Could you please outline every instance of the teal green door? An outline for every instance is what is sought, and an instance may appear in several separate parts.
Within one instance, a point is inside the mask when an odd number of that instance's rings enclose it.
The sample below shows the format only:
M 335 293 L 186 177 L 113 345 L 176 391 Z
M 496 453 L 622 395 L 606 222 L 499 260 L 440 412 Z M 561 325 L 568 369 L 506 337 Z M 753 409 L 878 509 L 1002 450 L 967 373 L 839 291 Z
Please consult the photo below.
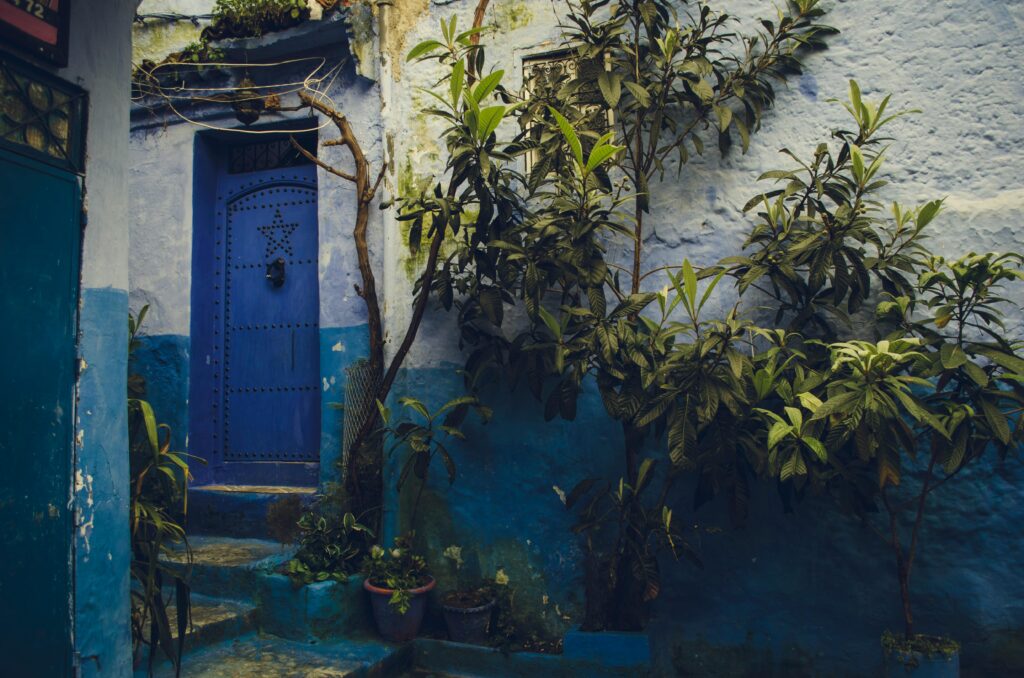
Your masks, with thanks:
M 0 673 L 10 676 L 65 676 L 71 667 L 71 545 L 73 526 L 69 505 L 74 427 L 74 398 L 80 235 L 79 183 L 76 175 L 0 150 L 0 358 L 0 505 L 0 537 L 2 560 L 0 567 Z

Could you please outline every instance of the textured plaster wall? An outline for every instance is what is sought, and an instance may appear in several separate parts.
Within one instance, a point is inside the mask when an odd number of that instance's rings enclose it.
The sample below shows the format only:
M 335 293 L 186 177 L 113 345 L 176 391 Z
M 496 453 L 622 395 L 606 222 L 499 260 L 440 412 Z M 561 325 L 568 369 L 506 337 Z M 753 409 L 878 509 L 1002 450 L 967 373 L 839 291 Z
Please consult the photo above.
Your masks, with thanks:
M 192 271 L 193 193 L 195 182 L 192 151 L 197 132 L 212 129 L 228 130 L 240 127 L 230 110 L 222 106 L 195 110 L 188 115 L 200 124 L 187 124 L 175 116 L 135 109 L 131 136 L 129 190 L 134 219 L 130 261 L 130 305 L 135 312 L 145 304 L 151 305 L 134 368 L 146 378 L 158 418 L 172 425 L 175 444 L 183 448 L 187 445 Z M 354 289 L 360 277 L 351 235 L 355 214 L 355 195 L 351 184 L 320 169 L 318 176 L 319 195 L 320 353 L 322 392 L 321 466 L 324 480 L 334 480 L 334 463 L 341 450 L 341 412 L 334 405 L 344 400 L 345 368 L 366 354 L 365 305 Z M 342 36 L 337 47 L 321 51 L 331 66 L 341 60 L 348 60 L 326 94 L 349 117 L 374 172 L 378 171 L 383 153 L 380 96 L 375 83 L 357 75 Z M 303 129 L 317 129 L 321 142 L 338 136 L 332 124 L 300 113 L 264 114 L 259 124 L 298 119 L 308 120 Z M 381 212 L 374 206 L 370 218 L 370 241 L 376 270 L 383 270 Z M 319 157 L 345 171 L 352 171 L 346 149 L 321 146 Z M 276 70 L 273 82 L 293 82 L 307 76 L 307 61 L 294 70 Z M 135 25 L 136 42 L 144 42 L 152 27 Z M 270 46 L 279 37 L 271 33 L 263 43 Z M 180 49 L 180 44 L 168 43 L 166 49 Z M 284 107 L 297 102 L 285 97 Z M 267 78 L 263 69 L 254 77 Z
M 776 109 L 767 115 L 746 156 L 736 151 L 722 160 L 713 149 L 653 189 L 653 217 L 644 237 L 648 268 L 689 260 L 704 266 L 738 251 L 750 225 L 741 206 L 762 188 L 753 182 L 763 170 L 789 166 L 780 147 L 806 156 L 847 118 L 844 110 L 826 99 L 846 96 L 848 78 L 856 78 L 870 98 L 894 91 L 893 105 L 923 111 L 892 126 L 887 198 L 913 204 L 945 196 L 947 210 L 932 228 L 932 248 L 952 257 L 971 251 L 1020 249 L 1024 194 L 1020 186 L 1024 78 L 1018 68 L 1024 28 L 1024 9 L 1015 3 L 917 0 L 879 3 L 827 0 L 828 22 L 841 30 L 828 51 L 809 57 L 805 74 L 780 87 Z M 668 575 L 652 626 L 661 670 L 688 675 L 864 675 L 877 667 L 879 631 L 900 623 L 890 556 L 878 542 L 825 505 L 807 503 L 785 516 L 771 487 L 756 487 L 753 523 L 741 530 L 732 529 L 721 506 L 685 518 L 725 530 L 702 538 L 706 569 L 665 562 Z M 469 442 L 456 450 L 459 477 L 451 488 L 440 472 L 428 491 L 417 525 L 435 560 L 449 543 L 472 549 L 483 573 L 510 567 L 518 601 L 548 627 L 578 622 L 581 616 L 580 552 L 552 483 L 566 489 L 600 468 L 617 475 L 620 437 L 595 397 L 581 404 L 576 422 L 543 425 L 541 408 L 524 389 L 510 395 L 492 386 L 482 394 L 495 408 L 495 419 L 487 427 L 468 426 Z M 956 488 L 946 488 L 915 574 L 918 628 L 952 634 L 964 642 L 964 669 L 978 675 L 1023 672 L 1024 588 L 1008 570 L 1024 556 L 1016 530 L 1024 511 L 1020 465 L 980 469 Z M 443 6 L 399 3 L 402 43 L 385 53 L 385 114 L 397 161 L 391 187 L 400 193 L 440 171 L 439 128 L 418 113 L 426 98 L 411 85 L 427 86 L 441 75 L 432 65 L 395 63 L 417 42 L 438 36 L 438 20 L 457 12 L 460 26 L 469 26 L 476 3 L 467 0 Z M 521 57 L 558 47 L 556 5 L 540 0 L 492 0 L 486 19 L 501 31 L 484 37 L 489 68 L 504 68 L 506 86 L 521 86 Z M 453 318 L 437 313 L 428 316 L 395 394 L 417 396 L 435 407 L 462 390 L 454 369 L 460 362 Z M 403 264 L 388 268 L 388 321 L 391 328 L 406 326 L 414 277 Z M 410 257 L 399 223 L 388 221 L 387 261 Z M 745 21 L 771 9 L 759 1 L 714 2 Z M 408 515 L 408 498 L 396 497 L 390 486 L 391 531 Z M 1007 319 L 1010 331 L 1020 333 L 1024 322 L 1018 314 Z M 622 242 L 611 251 L 624 261 L 630 249 Z M 690 497 L 681 492 L 678 511 L 685 513 Z M 647 287 L 658 289 L 666 282 L 652 275 Z M 393 479 L 401 459 L 389 462 Z M 733 301 L 724 293 L 720 308 Z
M 129 614 L 128 462 L 127 458 L 125 382 L 127 290 L 128 284 L 128 209 L 126 183 L 128 104 L 125 98 L 129 80 L 131 49 L 130 24 L 135 5 L 134 0 L 112 0 L 102 3 L 75 3 L 72 8 L 69 66 L 58 71 L 58 75 L 87 89 L 89 97 L 85 197 L 87 220 L 83 235 L 79 351 L 82 369 L 78 386 L 74 492 L 76 519 L 74 585 L 74 642 L 84 676 L 127 676 L 131 674 Z
M 946 196 L 947 211 L 932 227 L 932 247 L 952 257 L 973 250 L 1020 248 L 1024 193 L 1020 186 L 1024 78 L 1017 67 L 1024 29 L 1024 8 L 1015 3 L 959 0 L 883 2 L 823 0 L 841 34 L 830 40 L 831 50 L 809 57 L 805 74 L 780 87 L 776 109 L 767 114 L 748 154 L 720 158 L 714 150 L 653 189 L 653 216 L 644 236 L 649 268 L 690 260 L 704 266 L 738 250 L 750 224 L 740 207 L 762 188 L 753 181 L 764 170 L 788 165 L 780 147 L 804 156 L 846 120 L 844 110 L 826 100 L 845 96 L 848 78 L 856 78 L 870 98 L 894 91 L 893 106 L 923 111 L 893 126 L 888 197 L 912 204 Z M 877 666 L 879 632 L 899 622 L 889 555 L 869 536 L 822 504 L 807 503 L 785 516 L 771 487 L 757 487 L 753 522 L 741 531 L 731 528 L 720 506 L 684 518 L 724 530 L 701 539 L 707 568 L 665 562 L 667 577 L 652 626 L 660 669 L 685 675 L 866 675 Z M 527 393 L 492 384 L 481 394 L 496 410 L 490 425 L 468 424 L 469 443 L 454 447 L 460 476 L 451 487 L 438 476 L 427 489 L 416 526 L 436 563 L 444 546 L 461 544 L 481 575 L 503 569 L 516 589 L 518 609 L 543 629 L 554 631 L 581 620 L 580 549 L 553 485 L 566 490 L 586 475 L 618 473 L 620 437 L 593 393 L 586 394 L 576 421 L 543 425 L 540 406 Z M 1023 513 L 1020 467 L 978 469 L 955 488 L 945 488 L 944 510 L 936 513 L 915 574 L 920 629 L 950 633 L 965 642 L 965 672 L 992 676 L 1024 671 L 1020 648 L 1024 631 L 1024 586 L 1010 568 L 1024 559 L 1017 528 Z M 154 308 L 149 327 L 155 354 L 188 337 L 192 127 L 174 123 L 147 127 L 140 117 L 132 138 L 134 219 L 131 285 L 133 306 L 148 300 Z M 444 4 L 411 0 L 394 3 L 380 32 L 381 64 L 379 84 L 350 79 L 331 93 L 343 102 L 374 160 L 389 159 L 386 191 L 399 196 L 431 181 L 443 164 L 439 128 L 418 112 L 430 99 L 417 90 L 440 77 L 430 65 L 401 63 L 408 48 L 437 34 L 438 20 L 457 12 L 460 26 L 470 26 L 475 1 Z M 349 235 L 350 189 L 321 172 L 321 359 L 325 380 L 324 402 L 341 401 L 342 367 L 366 351 L 361 301 L 351 294 L 356 271 Z M 491 0 L 486 20 L 501 32 L 484 37 L 490 67 L 504 67 L 507 87 L 520 87 L 522 57 L 558 48 L 558 6 L 544 0 Z M 430 312 L 393 394 L 422 398 L 433 408 L 462 391 L 454 317 Z M 392 210 L 373 214 L 375 266 L 382 272 L 389 354 L 397 346 L 409 318 L 416 267 Z M 391 534 L 408 524 L 409 499 L 393 492 L 400 457 L 389 460 L 386 510 Z M 715 4 L 741 18 L 746 29 L 767 4 L 753 0 L 732 0 Z M 324 448 L 337 450 L 338 422 L 324 412 Z M 625 241 L 612 247 L 613 256 L 625 259 L 630 251 Z M 1007 319 L 1011 331 L 1019 332 L 1024 324 L 1018 315 Z M 683 488 L 677 513 L 685 515 L 689 500 Z M 652 275 L 651 290 L 665 283 Z
M 202 29 L 210 23 L 208 19 L 197 20 L 198 26 L 190 21 L 171 21 L 155 18 L 146 20 L 146 29 L 134 31 L 132 49 L 134 63 L 140 63 L 144 60 L 159 61 L 172 52 L 180 50 L 189 43 L 198 41 Z M 191 16 L 208 15 L 214 6 L 214 0 L 142 0 L 139 5 L 138 14 L 181 14 Z

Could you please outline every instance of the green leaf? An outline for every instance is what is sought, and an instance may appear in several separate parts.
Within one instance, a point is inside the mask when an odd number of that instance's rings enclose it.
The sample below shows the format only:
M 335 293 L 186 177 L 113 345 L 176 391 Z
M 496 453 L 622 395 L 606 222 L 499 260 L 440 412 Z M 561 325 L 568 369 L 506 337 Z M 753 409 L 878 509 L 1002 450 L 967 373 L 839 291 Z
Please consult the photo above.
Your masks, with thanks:
M 747 125 L 742 116 L 734 117 L 734 124 L 741 138 L 741 146 L 744 154 L 748 151 L 750 144 L 750 134 Z
M 626 81 L 623 84 L 637 100 L 641 107 L 648 108 L 651 103 L 651 98 L 647 89 L 634 82 Z
M 702 79 L 694 83 L 690 83 L 693 90 L 704 103 L 710 102 L 714 97 L 714 92 L 712 86 L 705 80 Z
M 406 61 L 411 61 L 438 48 L 443 46 L 443 44 L 436 40 L 428 40 L 420 43 L 413 47 L 407 54 Z
M 502 121 L 506 108 L 504 105 L 497 105 L 481 109 L 478 119 L 478 128 L 477 133 L 480 140 L 484 142 Z
M 863 183 L 865 169 L 863 156 L 859 147 L 855 145 L 850 145 L 850 151 L 853 174 L 859 183 Z
M 807 469 L 801 452 L 796 448 L 781 469 L 780 478 L 784 481 L 795 476 L 806 475 Z
M 695 273 L 688 259 L 684 259 L 682 270 L 684 284 L 685 296 L 691 309 L 696 310 L 694 304 L 696 303 L 697 285 L 697 281 Z
M 429 420 L 430 418 L 429 412 L 423 403 L 416 399 L 411 397 L 401 397 L 397 400 L 404 406 L 410 408 L 422 415 L 425 419 Z
M 878 479 L 879 487 L 883 488 L 888 484 L 896 486 L 900 484 L 899 459 L 892 450 L 882 448 L 878 454 Z
M 943 367 L 947 369 L 955 369 L 963 365 L 968 362 L 968 357 L 959 347 L 953 344 L 943 344 L 940 350 L 940 360 Z
M 549 110 L 555 118 L 558 125 L 564 137 L 569 145 L 577 164 L 582 168 L 584 165 L 581 143 L 576 133 L 566 118 L 553 108 L 549 106 Z
M 559 340 L 561 337 L 561 329 L 559 323 L 549 311 L 542 306 L 538 306 L 538 313 L 544 323 L 555 337 Z
M 453 106 L 457 106 L 462 90 L 463 86 L 465 65 L 463 60 L 459 59 L 453 67 L 450 82 L 451 100 Z
M 488 75 L 480 80 L 474 88 L 472 95 L 478 104 L 495 89 L 502 79 L 504 72 L 503 70 L 497 70 Z
M 941 200 L 934 200 L 924 205 L 918 213 L 916 223 L 919 229 L 924 227 L 933 220 L 935 216 L 937 216 L 941 209 L 943 201 Z
M 654 462 L 654 459 L 648 457 L 642 461 L 638 471 L 635 491 L 639 493 L 649 479 L 649 475 Z
M 984 356 L 1003 368 L 1015 373 L 1024 375 L 1024 360 L 1016 356 L 991 348 L 982 346 L 980 347 L 974 347 L 975 352 Z
M 733 112 L 728 106 L 718 106 L 714 106 L 714 110 L 719 122 L 719 131 L 724 132 L 727 130 L 733 118 Z
M 1005 415 L 992 400 L 985 398 L 981 398 L 980 404 L 985 418 L 991 430 L 998 440 L 1005 445 L 1011 444 L 1011 435 L 1007 419 Z
M 594 146 L 586 163 L 585 170 L 589 173 L 598 167 L 621 150 L 621 147 L 608 144 Z
M 614 108 L 617 106 L 621 95 L 621 76 L 607 71 L 601 71 L 597 79 L 600 90 L 609 107 Z
M 792 425 L 781 422 L 776 422 L 769 431 L 768 438 L 768 448 L 769 450 L 773 449 L 787 436 L 795 429 Z
M 128 404 L 134 405 L 142 412 L 148 440 L 155 455 L 159 450 L 159 446 L 157 429 L 157 425 L 154 412 L 151 406 L 147 401 L 138 399 L 131 399 Z
M 495 326 L 501 326 L 503 318 L 503 303 L 500 290 L 496 288 L 490 287 L 481 290 L 479 294 L 478 301 L 480 306 L 488 320 Z
M 825 447 L 818 439 L 811 437 L 805 437 L 801 439 L 804 444 L 807 445 L 821 461 L 827 461 L 827 452 Z

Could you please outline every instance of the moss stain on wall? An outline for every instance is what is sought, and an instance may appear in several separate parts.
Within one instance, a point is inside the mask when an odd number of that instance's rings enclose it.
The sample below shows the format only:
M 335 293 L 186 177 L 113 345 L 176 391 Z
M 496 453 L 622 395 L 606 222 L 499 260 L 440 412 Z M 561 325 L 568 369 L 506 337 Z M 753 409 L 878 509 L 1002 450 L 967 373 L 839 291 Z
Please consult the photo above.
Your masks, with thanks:
M 533 19 L 533 14 L 526 3 L 516 0 L 499 3 L 494 7 L 493 20 L 496 27 L 499 32 L 508 32 L 529 25 Z
M 190 22 L 181 22 L 160 24 L 154 23 L 148 23 L 141 27 L 136 27 L 133 32 L 132 58 L 134 63 L 138 64 L 145 60 L 156 62 L 162 61 L 167 55 L 181 50 L 191 43 L 199 41 L 200 34 L 203 26 L 195 26 Z
M 406 38 L 417 26 L 421 18 L 427 15 L 430 10 L 430 0 L 394 0 L 392 5 L 386 16 L 387 23 L 386 30 L 382 31 L 383 38 L 382 51 L 390 61 L 393 79 L 399 81 L 407 50 Z
M 507 577 L 512 593 L 512 612 L 518 628 L 529 629 L 538 639 L 554 639 L 564 634 L 570 623 L 568 615 L 551 600 L 555 596 L 546 594 L 547 586 L 542 567 L 523 542 L 511 539 L 499 539 L 489 543 L 481 542 L 477 535 L 460 531 L 445 495 L 430 487 L 426 488 L 421 496 L 414 527 L 409 521 L 419 488 L 418 481 L 411 479 L 399 495 L 399 529 L 401 533 L 415 532 L 415 549 L 424 555 L 442 593 L 458 588 L 457 572 L 443 553 L 449 546 L 462 546 L 465 562 L 461 573 L 463 584 L 468 585 L 480 578 L 493 578 L 500 569 Z

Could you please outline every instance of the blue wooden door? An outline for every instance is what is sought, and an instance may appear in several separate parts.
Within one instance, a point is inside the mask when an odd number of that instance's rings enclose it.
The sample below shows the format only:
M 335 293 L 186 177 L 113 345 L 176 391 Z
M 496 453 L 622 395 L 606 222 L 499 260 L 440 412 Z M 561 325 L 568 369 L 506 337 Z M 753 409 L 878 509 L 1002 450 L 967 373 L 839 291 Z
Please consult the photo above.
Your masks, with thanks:
M 212 280 L 195 279 L 194 284 L 205 285 L 213 303 L 209 305 L 214 333 L 210 404 L 213 480 L 238 484 L 317 484 L 318 476 L 321 395 L 319 359 L 318 232 L 315 165 L 307 165 L 270 171 L 221 175 L 218 181 L 218 207 L 215 221 L 216 264 Z
M 3 674 L 13 676 L 64 676 L 70 670 L 71 512 L 69 504 L 74 418 L 75 353 L 80 241 L 79 179 L 72 174 L 0 150 L 0 314 L 4 328 L 0 335 L 0 476 L 0 525 L 3 565 L 0 569 L 0 619 Z

